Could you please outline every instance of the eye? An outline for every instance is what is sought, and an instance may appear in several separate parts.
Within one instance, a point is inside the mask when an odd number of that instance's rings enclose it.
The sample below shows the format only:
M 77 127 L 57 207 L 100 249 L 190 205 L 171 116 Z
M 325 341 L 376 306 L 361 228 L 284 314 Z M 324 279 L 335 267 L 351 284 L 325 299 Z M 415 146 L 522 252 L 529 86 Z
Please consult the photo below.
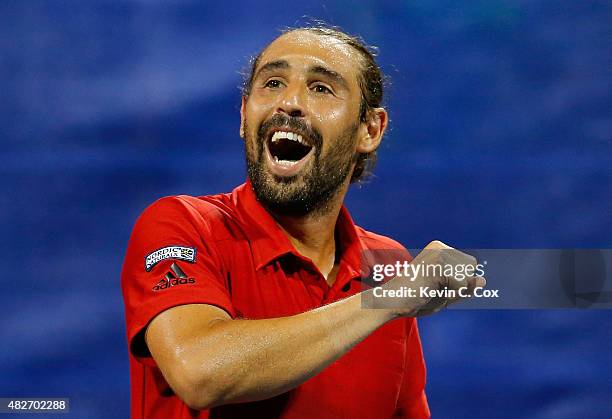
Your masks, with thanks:
M 264 87 L 269 88 L 278 88 L 282 86 L 282 83 L 277 79 L 269 79 L 264 85 Z
M 321 93 L 328 94 L 334 93 L 328 87 L 322 84 L 315 84 L 312 88 L 316 93 Z

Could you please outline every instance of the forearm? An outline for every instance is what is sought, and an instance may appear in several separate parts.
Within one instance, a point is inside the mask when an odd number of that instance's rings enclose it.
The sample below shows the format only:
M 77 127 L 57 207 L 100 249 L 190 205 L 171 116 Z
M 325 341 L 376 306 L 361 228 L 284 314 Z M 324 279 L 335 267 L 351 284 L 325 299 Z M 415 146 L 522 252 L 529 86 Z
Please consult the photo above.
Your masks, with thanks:
M 206 334 L 192 340 L 184 352 L 185 365 L 190 365 L 192 377 L 189 404 L 201 408 L 228 403 L 258 400 L 271 397 L 294 388 L 322 370 L 379 327 L 395 316 L 388 310 L 368 310 L 361 307 L 361 294 L 354 296 L 320 308 L 294 316 L 260 320 L 222 320 L 212 324 Z

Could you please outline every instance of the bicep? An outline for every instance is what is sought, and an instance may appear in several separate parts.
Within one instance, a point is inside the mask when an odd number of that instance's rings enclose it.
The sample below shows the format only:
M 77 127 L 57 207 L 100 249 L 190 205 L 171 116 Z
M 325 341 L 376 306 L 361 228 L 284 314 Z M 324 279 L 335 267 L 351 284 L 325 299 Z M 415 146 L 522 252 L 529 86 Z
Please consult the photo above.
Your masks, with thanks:
M 232 320 L 230 315 L 222 309 L 208 304 L 187 304 L 173 307 L 157 315 L 149 324 L 145 333 L 145 341 L 152 356 L 168 383 L 179 395 L 182 389 L 190 385 L 190 374 L 197 374 L 198 368 L 202 366 L 195 364 L 195 359 L 203 359 L 194 352 L 198 350 L 200 340 L 209 332 L 212 325 L 220 321 Z

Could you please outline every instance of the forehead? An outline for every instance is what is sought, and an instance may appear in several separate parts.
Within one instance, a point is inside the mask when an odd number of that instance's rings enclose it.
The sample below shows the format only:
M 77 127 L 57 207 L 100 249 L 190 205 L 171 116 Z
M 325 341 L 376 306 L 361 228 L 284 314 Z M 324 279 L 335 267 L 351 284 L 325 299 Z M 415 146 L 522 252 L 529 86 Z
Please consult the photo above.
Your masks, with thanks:
M 360 67 L 360 57 L 353 47 L 331 36 L 315 34 L 310 32 L 297 30 L 282 35 L 271 43 L 263 52 L 258 63 L 258 68 L 267 63 L 278 60 L 286 60 L 292 67 L 305 69 L 314 65 L 323 66 L 340 74 L 351 84 L 357 85 L 357 77 Z

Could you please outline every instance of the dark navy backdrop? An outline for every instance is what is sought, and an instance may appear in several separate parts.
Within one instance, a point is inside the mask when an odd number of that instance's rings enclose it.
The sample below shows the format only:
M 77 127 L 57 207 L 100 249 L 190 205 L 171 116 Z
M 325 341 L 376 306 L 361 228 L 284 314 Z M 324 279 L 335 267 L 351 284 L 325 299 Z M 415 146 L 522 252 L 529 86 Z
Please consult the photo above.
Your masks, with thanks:
M 612 247 L 612 4 L 607 1 L 487 1 L 333 2 L 285 5 L 280 2 L 120 1 L 58 1 L 4 0 L 0 5 L 1 260 L 2 264 L 0 382 L 0 396 L 70 396 L 73 418 L 128 417 L 129 381 L 119 276 L 124 251 L 134 219 L 146 205 L 162 195 L 185 193 L 197 195 L 227 191 L 244 179 L 242 144 L 238 136 L 240 67 L 284 26 L 297 24 L 303 15 L 320 18 L 358 34 L 380 47 L 380 61 L 392 80 L 388 101 L 392 125 L 381 151 L 377 176 L 369 185 L 351 192 L 347 202 L 356 220 L 365 227 L 396 238 L 409 247 L 419 247 L 435 237 L 459 247 L 521 248 Z M 584 311 L 449 311 L 421 321 L 421 332 L 429 369 L 428 394 L 435 418 L 609 418 L 612 413 L 612 312 Z

